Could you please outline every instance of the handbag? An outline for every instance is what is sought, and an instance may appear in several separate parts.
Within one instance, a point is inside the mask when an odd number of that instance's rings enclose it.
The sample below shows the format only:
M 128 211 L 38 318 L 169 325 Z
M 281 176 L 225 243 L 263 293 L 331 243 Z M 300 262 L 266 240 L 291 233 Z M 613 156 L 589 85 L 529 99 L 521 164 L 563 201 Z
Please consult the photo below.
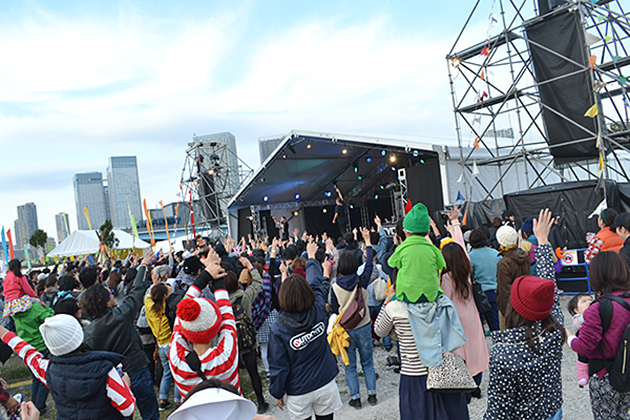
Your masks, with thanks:
M 471 392 L 478 388 L 478 387 L 466 367 L 464 359 L 459 355 L 448 352 L 442 352 L 442 365 L 432 367 L 428 367 L 428 372 L 426 386 L 427 390 L 436 393 L 460 393 Z
M 153 360 L 156 361 L 160 360 L 159 353 L 159 342 L 158 342 L 160 334 L 162 321 L 164 314 L 163 312 L 159 320 L 158 333 L 156 338 L 155 347 L 153 355 Z
M 358 284 L 355 290 L 355 296 L 353 300 L 347 310 L 341 315 L 340 324 L 344 329 L 349 330 L 353 329 L 363 320 L 367 313 L 366 308 L 365 302 L 364 302 L 362 289 Z
M 473 280 L 472 285 L 472 289 L 475 302 L 477 308 L 480 313 L 485 313 L 491 311 L 492 307 L 486 294 L 482 289 L 480 284 Z
M 373 288 L 376 301 L 381 301 L 385 300 L 386 296 L 387 282 L 382 278 L 380 277 L 375 280 L 374 279 L 374 284 Z

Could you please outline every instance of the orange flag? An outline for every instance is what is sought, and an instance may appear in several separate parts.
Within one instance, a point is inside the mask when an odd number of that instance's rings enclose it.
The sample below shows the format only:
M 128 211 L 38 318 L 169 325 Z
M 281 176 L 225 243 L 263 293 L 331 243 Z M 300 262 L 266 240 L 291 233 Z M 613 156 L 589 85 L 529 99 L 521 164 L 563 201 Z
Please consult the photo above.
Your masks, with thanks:
M 489 49 L 487 45 L 484 45 L 484 46 L 480 54 L 480 55 L 488 57 L 489 55 Z
M 476 152 L 479 148 L 479 137 L 476 137 L 473 143 L 473 146 L 475 149 Z
M 481 71 L 480 78 L 483 80 L 485 80 L 485 73 L 483 67 Z
M 146 220 L 146 227 L 148 232 L 150 236 L 152 248 L 153 247 L 155 246 L 155 241 L 153 235 L 153 233 L 151 227 L 150 217 L 149 213 L 147 209 L 146 199 L 144 199 L 143 202 L 143 207 Z
M 461 224 L 463 225 L 461 226 L 465 226 L 467 223 L 468 207 L 465 211 Z
M 11 229 L 8 229 L 7 234 L 9 245 L 10 257 L 11 259 L 15 259 L 14 248 L 11 233 Z
M 590 70 L 592 70 L 594 66 L 595 65 L 597 60 L 597 56 L 593 55 L 591 56 L 589 56 Z

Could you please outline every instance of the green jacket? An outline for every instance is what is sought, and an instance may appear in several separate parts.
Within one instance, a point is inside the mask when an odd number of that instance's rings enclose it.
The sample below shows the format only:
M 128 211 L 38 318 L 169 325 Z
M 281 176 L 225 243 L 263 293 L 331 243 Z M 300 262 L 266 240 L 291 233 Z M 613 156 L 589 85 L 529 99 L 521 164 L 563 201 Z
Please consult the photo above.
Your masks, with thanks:
M 38 303 L 33 303 L 30 309 L 26 312 L 16 313 L 13 317 L 17 335 L 22 339 L 41 352 L 47 349 L 43 339 L 39 330 L 39 326 L 43 323 L 46 318 L 54 316 L 55 314 L 53 309 L 49 307 L 45 307 Z
M 428 302 L 434 302 L 439 293 L 444 293 L 439 286 L 439 272 L 447 266 L 439 249 L 432 244 L 426 237 L 415 235 L 406 238 L 404 242 L 396 248 L 395 253 L 388 259 L 388 263 L 391 267 L 399 268 L 396 283 L 396 293 L 398 300 L 413 303 L 419 302 L 423 295 Z

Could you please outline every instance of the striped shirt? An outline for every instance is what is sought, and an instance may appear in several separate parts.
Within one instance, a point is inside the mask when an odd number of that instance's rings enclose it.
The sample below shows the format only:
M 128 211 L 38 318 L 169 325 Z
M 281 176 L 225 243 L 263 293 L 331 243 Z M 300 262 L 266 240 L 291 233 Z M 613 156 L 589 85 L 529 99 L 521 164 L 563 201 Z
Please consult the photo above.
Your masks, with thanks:
M 36 349 L 20 338 L 11 332 L 7 332 L 1 339 L 12 348 L 24 361 L 37 378 L 48 387 L 46 380 L 47 372 L 50 360 L 44 358 Z M 121 413 L 123 417 L 131 417 L 135 409 L 135 399 L 130 388 L 123 381 L 116 368 L 112 368 L 108 373 L 106 385 L 106 393 L 113 407 Z
M 401 362 L 401 374 L 409 376 L 418 376 L 427 375 L 428 371 L 427 367 L 423 366 L 420 360 L 412 333 L 405 304 L 399 301 L 391 301 L 387 305 L 383 306 L 374 324 L 374 331 L 378 336 L 383 337 L 388 336 L 393 329 L 398 337 L 398 345 L 400 350 Z
M 214 377 L 224 382 L 230 383 L 240 391 L 240 381 L 238 369 L 238 344 L 235 320 L 227 291 L 223 289 L 215 291 L 216 302 L 222 314 L 222 319 L 216 346 L 208 349 L 203 355 L 199 355 L 202 371 L 207 378 Z M 169 359 L 173 378 L 182 396 L 185 397 L 191 389 L 202 381 L 198 374 L 190 368 L 185 358 L 193 350 L 193 346 L 188 341 L 183 334 L 178 317 L 174 325 L 169 354 Z M 188 288 L 185 298 L 196 298 L 201 296 L 201 291 L 193 285 Z

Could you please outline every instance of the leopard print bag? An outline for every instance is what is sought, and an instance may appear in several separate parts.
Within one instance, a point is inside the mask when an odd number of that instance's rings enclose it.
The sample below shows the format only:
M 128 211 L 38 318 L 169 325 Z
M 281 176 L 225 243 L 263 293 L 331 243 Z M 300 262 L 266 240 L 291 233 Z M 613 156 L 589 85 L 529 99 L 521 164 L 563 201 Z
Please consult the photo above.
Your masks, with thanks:
M 460 356 L 449 352 L 442 352 L 442 365 L 438 366 L 428 367 L 427 386 L 427 390 L 436 393 L 458 393 L 471 392 L 478 388 L 478 387 L 466 367 L 464 359 Z

